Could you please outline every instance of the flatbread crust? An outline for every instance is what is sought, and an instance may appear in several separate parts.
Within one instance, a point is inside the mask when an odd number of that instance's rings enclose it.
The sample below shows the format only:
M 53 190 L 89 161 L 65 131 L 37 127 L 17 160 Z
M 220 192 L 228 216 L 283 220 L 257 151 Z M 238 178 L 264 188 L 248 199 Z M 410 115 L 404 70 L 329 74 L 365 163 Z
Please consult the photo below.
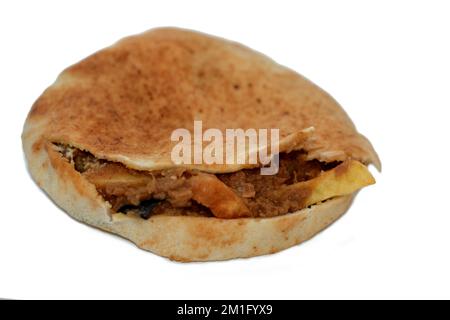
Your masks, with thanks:
M 217 218 L 156 216 L 146 220 L 120 214 L 112 215 L 109 204 L 103 200 L 94 187 L 55 150 L 53 143 L 64 143 L 90 152 L 99 158 L 120 162 L 131 168 L 145 170 L 155 170 L 173 167 L 170 157 L 172 145 L 169 139 L 172 130 L 179 128 L 191 128 L 194 119 L 202 120 L 205 128 L 281 128 L 281 151 L 294 149 L 300 146 L 307 151 L 310 158 L 325 161 L 343 160 L 350 158 L 381 168 L 379 158 L 368 140 L 357 132 L 351 120 L 333 98 L 302 76 L 239 44 L 191 31 L 164 27 L 125 39 L 89 57 L 64 71 L 33 105 L 24 127 L 23 144 L 30 172 L 35 180 L 61 208 L 78 220 L 129 239 L 142 248 L 172 259 L 182 261 L 203 261 L 255 256 L 279 251 L 308 239 L 342 215 L 350 205 L 353 196 L 339 197 L 294 213 L 272 218 L 222 220 Z M 197 165 L 190 167 L 211 172 L 227 172 L 239 170 L 239 166 L 216 165 L 210 166 Z
M 98 194 L 93 185 L 89 183 L 49 144 L 40 148 L 34 148 L 32 136 L 25 144 L 25 153 L 29 161 L 29 169 L 37 184 L 47 192 L 51 198 L 73 218 L 101 229 L 121 236 L 132 241 L 139 247 L 170 259 L 182 262 L 227 260 L 237 258 L 243 258 L 275 253 L 305 241 L 327 227 L 345 213 L 351 204 L 354 195 L 338 197 L 296 212 L 271 218 L 245 218 L 228 220 L 208 217 L 170 216 L 154 216 L 147 220 L 122 214 L 111 215 L 109 206 Z

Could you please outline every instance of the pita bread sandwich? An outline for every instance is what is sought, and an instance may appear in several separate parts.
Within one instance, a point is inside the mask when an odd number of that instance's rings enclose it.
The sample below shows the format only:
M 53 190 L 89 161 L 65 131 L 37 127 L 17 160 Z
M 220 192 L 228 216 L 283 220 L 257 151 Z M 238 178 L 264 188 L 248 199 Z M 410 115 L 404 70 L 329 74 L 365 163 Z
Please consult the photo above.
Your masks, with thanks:
M 380 161 L 370 142 L 358 132 L 349 117 L 332 97 L 301 75 L 240 44 L 200 33 L 176 28 L 160 28 L 126 38 L 66 69 L 33 105 L 25 124 L 22 138 L 29 169 L 34 180 L 60 207 L 77 220 L 129 239 L 141 248 L 178 261 L 207 261 L 249 257 L 278 252 L 307 240 L 339 218 L 349 207 L 357 191 L 376 182 L 366 167 L 372 163 L 380 170 Z M 201 121 L 203 132 L 213 128 L 216 140 L 221 132 L 225 137 L 228 129 L 261 130 L 278 129 L 278 138 L 264 145 L 278 164 L 276 174 L 262 175 L 261 171 L 267 164 L 259 157 L 252 163 L 233 161 L 217 162 L 193 161 L 173 161 L 174 131 L 181 128 L 188 133 L 195 132 L 195 121 Z M 264 148 L 259 146 L 234 152 L 246 159 Z M 195 140 L 183 145 L 194 148 L 199 145 Z M 208 142 L 200 141 L 200 147 L 206 146 Z M 228 140 L 217 144 L 226 147 Z

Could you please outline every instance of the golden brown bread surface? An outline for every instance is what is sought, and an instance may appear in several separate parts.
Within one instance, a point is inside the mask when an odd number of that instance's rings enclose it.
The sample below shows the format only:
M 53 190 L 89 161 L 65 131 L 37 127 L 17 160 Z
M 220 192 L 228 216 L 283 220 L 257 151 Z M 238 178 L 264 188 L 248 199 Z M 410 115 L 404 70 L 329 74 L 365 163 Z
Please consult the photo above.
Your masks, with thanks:
M 67 143 L 91 152 L 98 157 L 119 161 L 137 169 L 154 169 L 171 167 L 170 154 L 173 144 L 170 140 L 171 132 L 177 128 L 193 129 L 193 120 L 203 120 L 203 128 L 279 128 L 281 139 L 309 127 L 314 127 L 315 131 L 305 147 L 309 152 L 310 157 L 325 160 L 343 160 L 350 157 L 366 164 L 373 163 L 379 168 L 380 162 L 369 141 L 357 132 L 350 119 L 333 98 L 302 76 L 239 44 L 199 33 L 175 28 L 161 28 L 124 39 L 65 70 L 59 77 L 55 84 L 46 90 L 33 106 L 27 122 L 43 120 L 46 124 L 41 134 L 45 140 Z M 219 165 L 206 167 L 199 165 L 201 169 L 217 172 L 231 171 L 229 167 Z

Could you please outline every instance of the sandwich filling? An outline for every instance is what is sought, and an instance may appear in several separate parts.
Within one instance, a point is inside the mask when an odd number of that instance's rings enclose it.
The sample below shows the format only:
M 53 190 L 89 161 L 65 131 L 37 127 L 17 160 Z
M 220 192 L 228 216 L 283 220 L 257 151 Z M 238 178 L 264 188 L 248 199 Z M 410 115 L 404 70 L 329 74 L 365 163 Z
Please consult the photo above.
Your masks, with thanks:
M 299 210 L 337 196 L 350 194 L 365 186 L 375 183 L 366 166 L 359 162 L 351 159 L 341 162 L 324 163 L 317 160 L 307 160 L 305 151 L 296 151 L 280 154 L 280 168 L 276 175 L 268 176 L 260 175 L 260 168 L 246 169 L 233 173 L 213 174 L 179 168 L 156 171 L 141 171 L 128 168 L 122 164 L 97 158 L 90 153 L 70 146 L 57 144 L 58 150 L 74 167 L 81 175 L 94 185 L 99 193 L 111 206 L 112 212 L 138 215 L 145 219 L 157 214 L 207 216 L 222 218 L 265 217 L 278 216 Z

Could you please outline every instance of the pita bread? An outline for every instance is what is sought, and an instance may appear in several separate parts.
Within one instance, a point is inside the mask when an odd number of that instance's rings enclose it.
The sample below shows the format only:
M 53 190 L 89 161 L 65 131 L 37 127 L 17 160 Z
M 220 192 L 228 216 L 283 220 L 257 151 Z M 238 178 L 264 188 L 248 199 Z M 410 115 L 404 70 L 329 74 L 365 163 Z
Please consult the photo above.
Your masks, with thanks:
M 353 195 L 341 196 L 296 212 L 272 218 L 249 218 L 225 220 L 211 217 L 155 216 L 147 220 L 112 212 L 110 206 L 83 176 L 55 150 L 54 143 L 66 144 L 91 153 L 97 158 L 121 163 L 132 169 L 151 171 L 175 167 L 169 156 L 173 146 L 169 137 L 175 128 L 192 129 L 193 121 L 201 118 L 205 129 L 210 128 L 280 128 L 280 152 L 301 148 L 307 152 L 309 158 L 328 162 L 352 159 L 381 168 L 380 160 L 369 141 L 357 132 L 351 120 L 335 100 L 314 84 L 288 68 L 279 65 L 265 56 L 234 42 L 191 31 L 173 28 L 161 28 L 123 39 L 112 46 L 102 50 L 65 70 L 34 104 L 24 125 L 23 144 L 30 172 L 40 187 L 44 189 L 57 204 L 78 220 L 129 239 L 142 248 L 175 260 L 186 261 L 220 260 L 273 253 L 308 239 L 342 215 L 350 205 Z M 190 165 L 189 169 L 220 173 L 238 171 L 245 166 L 215 165 Z

